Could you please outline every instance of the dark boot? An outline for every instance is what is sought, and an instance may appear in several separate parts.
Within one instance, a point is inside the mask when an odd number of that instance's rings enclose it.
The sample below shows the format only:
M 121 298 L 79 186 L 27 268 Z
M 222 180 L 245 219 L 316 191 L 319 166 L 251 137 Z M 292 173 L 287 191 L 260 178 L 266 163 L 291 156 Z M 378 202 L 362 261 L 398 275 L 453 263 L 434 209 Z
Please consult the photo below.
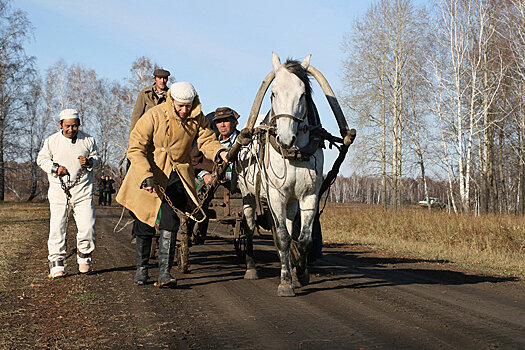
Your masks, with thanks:
M 165 230 L 160 230 L 158 261 L 159 263 L 159 274 L 158 283 L 154 284 L 158 287 L 172 287 L 176 286 L 176 279 L 171 276 L 170 272 L 173 262 L 176 246 L 176 236 L 177 232 Z
M 134 283 L 137 285 L 143 285 L 147 282 L 148 276 L 148 266 L 150 254 L 151 244 L 151 237 L 147 236 L 136 236 L 136 247 L 137 269 L 136 274 L 134 278 Z

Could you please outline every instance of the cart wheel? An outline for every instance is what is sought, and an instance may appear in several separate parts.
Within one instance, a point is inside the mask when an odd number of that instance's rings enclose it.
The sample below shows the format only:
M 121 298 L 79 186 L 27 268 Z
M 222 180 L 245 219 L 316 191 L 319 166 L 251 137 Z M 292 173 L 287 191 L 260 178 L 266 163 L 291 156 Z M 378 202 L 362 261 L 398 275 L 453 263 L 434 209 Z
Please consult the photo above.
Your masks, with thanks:
M 177 243 L 176 252 L 175 252 L 178 269 L 180 272 L 185 274 L 189 272 L 189 234 L 182 234 L 180 242 Z
M 236 220 L 235 224 L 233 228 L 233 240 L 235 251 L 237 256 L 243 264 L 246 260 L 246 248 L 247 244 L 246 235 L 246 230 L 244 218 L 239 220 Z
M 234 239 L 234 245 L 236 254 L 238 258 L 244 262 L 245 262 L 246 258 L 246 238 L 247 237 L 243 236 L 237 239 Z

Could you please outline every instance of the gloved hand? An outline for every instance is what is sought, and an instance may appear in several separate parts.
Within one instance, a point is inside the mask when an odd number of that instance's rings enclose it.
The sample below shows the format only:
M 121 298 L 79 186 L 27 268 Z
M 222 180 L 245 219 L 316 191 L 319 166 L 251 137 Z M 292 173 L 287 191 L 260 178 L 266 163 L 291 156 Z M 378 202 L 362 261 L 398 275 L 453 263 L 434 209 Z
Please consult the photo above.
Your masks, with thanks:
M 148 192 L 153 193 L 155 192 L 154 186 L 153 177 L 148 177 L 143 181 L 141 185 L 141 189 L 147 190 Z

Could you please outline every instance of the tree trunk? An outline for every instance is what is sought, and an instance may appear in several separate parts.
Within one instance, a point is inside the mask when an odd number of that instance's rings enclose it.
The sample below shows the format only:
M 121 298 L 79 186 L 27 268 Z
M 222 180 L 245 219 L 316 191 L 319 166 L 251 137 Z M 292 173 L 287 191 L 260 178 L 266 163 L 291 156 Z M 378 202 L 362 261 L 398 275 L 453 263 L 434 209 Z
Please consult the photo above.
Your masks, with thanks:
M 37 184 L 38 180 L 37 175 L 37 165 L 33 160 L 31 163 L 31 188 L 29 196 L 27 200 L 28 202 L 33 200 L 36 196 Z
M 518 191 L 519 195 L 519 204 L 518 206 L 520 214 L 525 214 L 525 98 L 522 97 L 520 112 L 519 144 L 519 160 L 520 182 L 520 187 Z M 523 86 L 524 93 L 525 91 L 525 83 Z
M 4 122 L 3 118 L 0 118 L 0 201 L 4 201 L 5 197 L 5 172 L 4 151 Z

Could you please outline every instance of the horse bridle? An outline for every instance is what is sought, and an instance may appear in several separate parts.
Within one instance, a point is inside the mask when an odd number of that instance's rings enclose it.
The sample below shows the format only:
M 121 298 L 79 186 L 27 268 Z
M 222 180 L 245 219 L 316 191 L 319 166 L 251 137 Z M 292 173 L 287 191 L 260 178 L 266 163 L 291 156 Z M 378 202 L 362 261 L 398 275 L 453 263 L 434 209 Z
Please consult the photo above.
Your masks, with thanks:
M 307 112 L 307 108 L 305 108 L 305 110 L 302 116 L 303 117 L 298 117 L 288 114 L 273 114 L 273 109 L 271 110 L 272 116 L 270 120 L 270 125 L 275 126 L 278 119 L 283 118 L 291 119 L 299 123 L 299 124 L 305 121 L 306 118 L 308 113 Z

